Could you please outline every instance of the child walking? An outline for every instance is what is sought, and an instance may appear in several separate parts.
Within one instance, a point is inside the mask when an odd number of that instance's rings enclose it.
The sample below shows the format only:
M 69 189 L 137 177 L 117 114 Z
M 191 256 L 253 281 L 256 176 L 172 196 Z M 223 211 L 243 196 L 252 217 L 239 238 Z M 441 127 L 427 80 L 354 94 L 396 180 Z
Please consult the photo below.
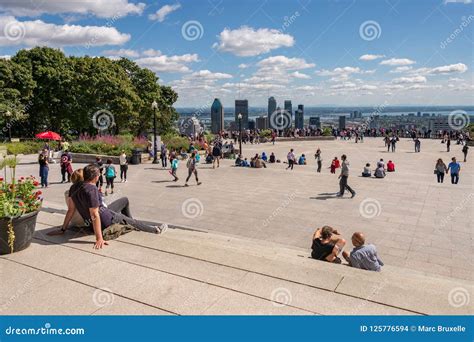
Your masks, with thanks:
M 173 158 L 171 161 L 171 169 L 170 173 L 174 178 L 174 182 L 178 181 L 177 172 L 179 162 L 177 158 Z
M 111 188 L 111 194 L 115 193 L 114 192 L 114 180 L 116 176 L 116 171 L 111 159 L 107 159 L 107 164 L 105 168 L 106 187 L 105 191 L 105 195 L 107 196 L 109 187 Z

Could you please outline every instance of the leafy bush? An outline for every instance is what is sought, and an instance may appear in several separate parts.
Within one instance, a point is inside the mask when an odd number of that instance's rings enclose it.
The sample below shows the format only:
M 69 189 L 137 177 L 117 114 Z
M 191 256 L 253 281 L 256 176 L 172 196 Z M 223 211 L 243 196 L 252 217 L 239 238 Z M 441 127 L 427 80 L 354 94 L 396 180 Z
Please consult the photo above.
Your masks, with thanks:
M 260 132 L 259 136 L 262 138 L 271 138 L 272 132 L 272 130 L 268 129 L 264 130 L 260 131 Z
M 110 135 L 94 136 L 82 135 L 78 141 L 73 141 L 69 149 L 71 152 L 82 153 L 108 155 L 120 155 L 122 150 L 127 154 L 130 155 L 133 149 L 138 148 L 145 149 L 147 145 L 147 140 L 144 138 L 134 138 L 130 135 L 122 136 L 114 136 Z
M 183 148 L 186 150 L 188 150 L 190 143 L 189 144 L 189 139 L 187 137 L 173 136 L 166 136 L 162 138 L 168 149 L 169 150 L 174 150 L 179 151 Z
M 5 144 L 7 151 L 7 153 L 12 155 L 27 154 L 35 154 L 39 152 L 43 147 L 44 146 L 44 142 L 40 141 L 24 141 L 26 142 L 21 142 L 9 143 Z
M 329 127 L 324 127 L 322 131 L 322 135 L 325 136 L 331 136 L 332 134 L 332 129 Z

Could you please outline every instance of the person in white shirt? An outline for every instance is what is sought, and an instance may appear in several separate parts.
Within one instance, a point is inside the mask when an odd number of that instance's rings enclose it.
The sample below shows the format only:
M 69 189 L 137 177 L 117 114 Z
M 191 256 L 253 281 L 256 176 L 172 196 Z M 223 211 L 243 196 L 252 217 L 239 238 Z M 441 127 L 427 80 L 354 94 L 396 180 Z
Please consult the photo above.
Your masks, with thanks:
M 120 172 L 121 182 L 127 182 L 127 176 L 128 166 L 127 155 L 126 155 L 124 150 L 122 150 L 122 152 L 119 158 L 120 168 Z

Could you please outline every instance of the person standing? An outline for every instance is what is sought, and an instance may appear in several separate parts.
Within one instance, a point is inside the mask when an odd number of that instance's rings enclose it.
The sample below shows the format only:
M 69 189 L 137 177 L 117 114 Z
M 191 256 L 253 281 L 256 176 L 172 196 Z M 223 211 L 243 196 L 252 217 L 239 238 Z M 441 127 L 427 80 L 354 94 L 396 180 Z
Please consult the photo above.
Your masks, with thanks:
M 106 187 L 105 192 L 105 196 L 109 195 L 108 194 L 108 190 L 110 187 L 112 195 L 114 192 L 114 180 L 116 177 L 116 171 L 111 159 L 107 159 L 107 163 L 105 169 Z
M 99 192 L 102 192 L 103 180 L 103 168 L 104 170 L 103 162 L 100 156 L 96 156 L 96 161 L 94 165 L 98 168 L 99 172 L 99 176 L 97 181 L 96 186 L 98 188 Z
M 291 168 L 291 170 L 293 170 L 294 164 L 296 160 L 296 155 L 295 157 L 294 151 L 295 150 L 291 149 L 287 156 L 288 164 L 287 170 Z
M 213 161 L 213 168 L 215 168 L 215 163 L 217 160 L 217 166 L 219 169 L 220 163 L 221 153 L 221 143 L 218 141 L 217 140 L 214 144 L 212 151 Z
M 322 165 L 321 150 L 318 148 L 315 155 L 315 158 L 317 162 L 317 172 L 320 173 L 321 171 Z
M 71 180 L 71 176 L 73 171 L 72 168 L 72 158 L 70 153 L 66 150 L 65 149 L 60 158 L 60 165 L 62 177 L 62 179 L 61 183 L 62 183 L 66 182 L 66 173 L 67 175 L 67 182 L 69 183 Z
M 198 186 L 199 185 L 202 183 L 198 181 L 198 176 L 196 164 L 196 153 L 197 152 L 193 151 L 188 161 L 187 160 L 188 176 L 186 179 L 185 184 L 184 186 L 188 187 L 188 182 L 192 175 L 194 174 Z
M 454 184 L 458 184 L 459 179 L 459 175 L 461 168 L 459 162 L 457 162 L 455 157 L 453 157 L 452 160 L 452 162 L 448 164 L 447 172 L 448 171 L 450 170 L 451 179 L 451 183 Z
M 396 148 L 397 138 L 396 136 L 393 136 L 390 143 L 391 143 L 391 151 L 394 152 L 395 152 Z
M 127 178 L 128 166 L 127 156 L 124 150 L 122 150 L 121 154 L 119 157 L 120 168 L 120 172 L 121 182 L 127 182 Z
M 161 145 L 160 156 L 162 164 L 162 167 L 165 168 L 167 167 L 167 163 L 168 155 L 167 157 L 168 152 L 165 144 L 164 143 Z
M 170 173 L 174 178 L 174 182 L 177 182 L 179 178 L 177 176 L 177 171 L 179 163 L 178 159 L 177 158 L 173 158 L 171 161 L 171 169 Z
M 451 138 L 450 140 L 449 136 L 446 142 L 447 152 L 450 152 Z
M 464 155 L 464 162 L 467 162 L 467 156 L 469 148 L 467 145 L 467 141 L 463 146 L 462 151 Z
M 439 158 L 435 166 L 435 171 L 437 175 L 437 179 L 438 183 L 443 183 L 444 179 L 444 176 L 448 169 L 447 168 L 447 167 L 441 158 Z
M 48 183 L 49 165 L 48 158 L 49 152 L 45 147 L 40 154 L 38 158 L 39 168 L 39 173 L 41 185 L 43 187 L 48 187 Z
M 340 191 L 337 196 L 342 197 L 343 196 L 346 189 L 350 192 L 352 196 L 350 197 L 353 198 L 356 194 L 356 192 L 348 185 L 349 169 L 349 163 L 347 160 L 346 154 L 341 156 L 342 163 L 341 168 L 341 172 L 339 177 L 340 181 L 339 186 L 340 184 Z

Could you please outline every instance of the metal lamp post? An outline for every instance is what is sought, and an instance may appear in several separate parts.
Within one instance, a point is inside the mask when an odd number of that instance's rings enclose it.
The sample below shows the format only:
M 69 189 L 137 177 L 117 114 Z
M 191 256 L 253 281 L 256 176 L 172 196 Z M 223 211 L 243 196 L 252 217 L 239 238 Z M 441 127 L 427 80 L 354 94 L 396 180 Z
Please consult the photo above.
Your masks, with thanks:
M 6 118 L 7 116 L 8 124 L 9 140 L 10 143 L 11 141 L 11 119 L 12 113 L 9 111 L 8 110 L 5 114 Z
M 154 151 L 153 164 L 158 164 L 157 151 L 157 136 L 156 117 L 156 111 L 158 107 L 158 105 L 156 101 L 154 100 L 152 104 L 153 114 L 153 133 L 154 137 L 153 148 Z
M 242 114 L 240 113 L 238 114 L 239 128 L 239 154 L 242 155 Z

